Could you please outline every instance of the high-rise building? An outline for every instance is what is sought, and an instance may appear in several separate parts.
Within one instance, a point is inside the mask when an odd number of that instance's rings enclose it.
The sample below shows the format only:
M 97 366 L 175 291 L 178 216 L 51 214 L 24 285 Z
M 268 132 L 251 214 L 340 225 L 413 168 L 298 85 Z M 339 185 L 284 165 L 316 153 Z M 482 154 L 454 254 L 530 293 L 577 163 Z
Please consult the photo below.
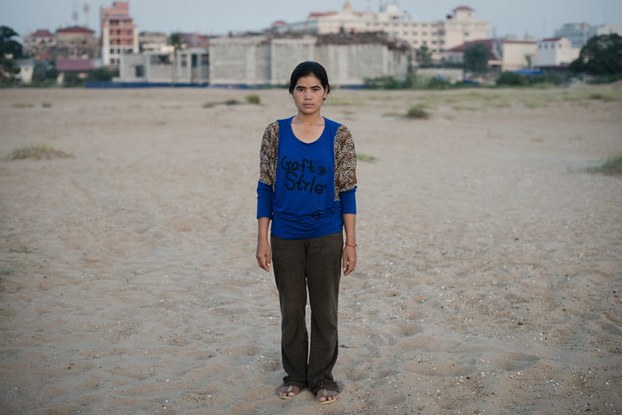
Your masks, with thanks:
M 113 66 L 118 66 L 122 55 L 138 53 L 139 49 L 138 38 L 138 32 L 132 18 L 129 14 L 129 2 L 125 1 L 114 1 L 109 8 L 101 7 L 100 12 L 101 46 L 102 50 L 102 61 L 104 65 Z

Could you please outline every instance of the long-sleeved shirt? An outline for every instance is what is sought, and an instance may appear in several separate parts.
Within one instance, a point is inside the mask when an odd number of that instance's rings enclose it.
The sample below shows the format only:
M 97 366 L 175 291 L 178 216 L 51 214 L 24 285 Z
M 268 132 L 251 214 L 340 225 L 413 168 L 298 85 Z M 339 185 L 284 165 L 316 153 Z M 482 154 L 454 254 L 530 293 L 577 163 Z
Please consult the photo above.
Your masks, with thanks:
M 343 223 L 342 215 L 349 213 L 356 214 L 356 155 L 352 137 L 347 127 L 324 117 L 325 127 L 320 137 L 312 143 L 305 143 L 295 136 L 291 127 L 292 117 L 272 122 L 266 129 L 262 140 L 260 156 L 260 175 L 257 190 L 257 217 L 267 217 L 272 219 L 272 234 L 284 239 L 303 239 L 323 236 L 342 231 Z

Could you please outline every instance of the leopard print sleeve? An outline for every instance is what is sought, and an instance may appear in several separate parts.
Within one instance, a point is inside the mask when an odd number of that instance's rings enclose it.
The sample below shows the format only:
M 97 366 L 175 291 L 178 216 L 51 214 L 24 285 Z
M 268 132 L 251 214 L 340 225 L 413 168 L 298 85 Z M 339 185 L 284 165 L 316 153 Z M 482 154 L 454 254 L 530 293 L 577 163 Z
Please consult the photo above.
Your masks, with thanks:
M 334 143 L 335 171 L 335 187 L 334 200 L 339 200 L 339 193 L 353 189 L 357 186 L 356 169 L 356 155 L 355 148 L 352 136 L 349 130 L 346 126 L 342 125 L 338 128 L 335 138 Z
M 273 187 L 276 177 L 277 158 L 278 140 L 278 122 L 274 121 L 268 125 L 264 132 L 261 144 L 260 153 L 259 181 Z

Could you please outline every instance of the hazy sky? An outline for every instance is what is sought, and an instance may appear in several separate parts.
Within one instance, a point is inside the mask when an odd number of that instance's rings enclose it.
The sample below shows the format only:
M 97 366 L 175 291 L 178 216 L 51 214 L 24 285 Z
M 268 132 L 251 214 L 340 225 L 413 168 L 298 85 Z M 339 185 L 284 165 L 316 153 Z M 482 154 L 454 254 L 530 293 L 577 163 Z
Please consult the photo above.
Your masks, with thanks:
M 175 31 L 192 32 L 196 31 L 209 34 L 222 34 L 233 31 L 259 30 L 268 27 L 275 20 L 284 20 L 290 22 L 304 20 L 311 11 L 340 10 L 345 0 L 140 0 L 130 0 L 130 11 L 140 31 L 162 31 L 168 33 Z M 592 24 L 612 23 L 622 25 L 622 0 L 409 0 L 397 1 L 400 8 L 409 12 L 414 21 L 428 22 L 443 19 L 455 6 L 466 5 L 475 9 L 476 18 L 489 22 L 491 30 L 495 30 L 497 36 L 512 34 L 521 37 L 527 33 L 537 39 L 550 36 L 565 22 L 585 22 Z M 73 13 L 78 12 L 77 23 L 98 30 L 99 7 L 112 5 L 112 0 L 0 0 L 0 25 L 10 26 L 23 36 L 39 28 L 46 28 L 53 31 L 58 28 L 74 24 Z M 379 4 L 387 0 L 350 0 L 354 10 L 378 11 Z M 87 19 L 83 12 L 85 3 L 90 10 Z

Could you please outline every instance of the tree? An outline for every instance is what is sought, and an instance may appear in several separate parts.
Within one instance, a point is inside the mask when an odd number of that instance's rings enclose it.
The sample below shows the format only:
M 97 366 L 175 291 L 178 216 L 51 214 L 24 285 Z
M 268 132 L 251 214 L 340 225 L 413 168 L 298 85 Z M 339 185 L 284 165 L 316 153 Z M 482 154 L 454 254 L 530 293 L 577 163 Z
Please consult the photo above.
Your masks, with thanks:
M 593 75 L 618 75 L 622 74 L 622 37 L 616 33 L 612 34 L 595 36 L 589 39 L 585 46 L 581 50 L 579 57 L 571 63 L 570 68 L 572 72 L 587 73 Z
M 169 45 L 174 46 L 173 61 L 173 69 L 172 78 L 173 82 L 176 82 L 179 76 L 178 71 L 178 51 L 184 49 L 185 47 L 181 33 L 175 32 L 170 35 L 168 41 Z
M 419 66 L 423 68 L 430 67 L 432 66 L 432 56 L 431 52 L 427 46 L 423 45 L 421 48 L 417 49 L 415 53 L 416 53 L 415 58 Z
M 488 50 L 486 45 L 480 43 L 468 46 L 465 50 L 464 55 L 464 68 L 469 71 L 476 73 L 483 73 L 487 72 L 489 68 L 488 61 Z
M 15 77 L 20 71 L 14 60 L 19 59 L 23 57 L 23 49 L 21 44 L 14 38 L 19 36 L 12 28 L 6 26 L 0 26 L 0 84 L 10 84 L 15 82 Z

